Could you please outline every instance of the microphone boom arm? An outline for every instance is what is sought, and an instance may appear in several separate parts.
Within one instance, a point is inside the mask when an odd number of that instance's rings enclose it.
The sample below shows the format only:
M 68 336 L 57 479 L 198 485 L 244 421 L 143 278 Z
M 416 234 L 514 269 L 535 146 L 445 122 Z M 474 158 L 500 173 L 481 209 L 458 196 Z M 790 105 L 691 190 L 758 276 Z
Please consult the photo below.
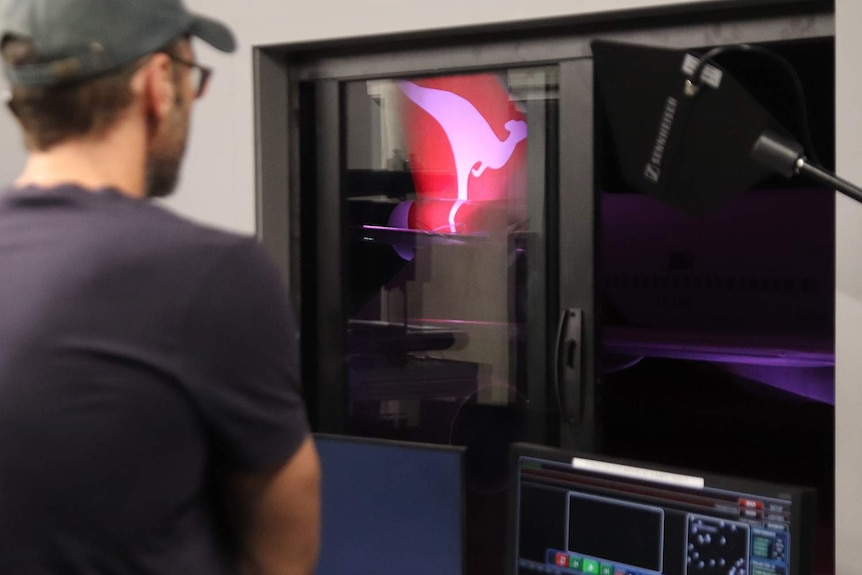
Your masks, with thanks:
M 811 162 L 804 156 L 802 145 L 767 129 L 758 139 L 753 146 L 751 153 L 752 158 L 781 175 L 788 178 L 798 175 L 802 175 L 832 188 L 850 197 L 858 202 L 862 203 L 862 189 Z

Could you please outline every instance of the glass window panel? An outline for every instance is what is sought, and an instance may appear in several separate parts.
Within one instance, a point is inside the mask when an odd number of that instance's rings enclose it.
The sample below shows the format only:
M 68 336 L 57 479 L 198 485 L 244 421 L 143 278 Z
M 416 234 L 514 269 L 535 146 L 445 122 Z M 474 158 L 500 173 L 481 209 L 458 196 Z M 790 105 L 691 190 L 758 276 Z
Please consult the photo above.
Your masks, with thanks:
M 528 283 L 529 269 L 544 269 L 548 154 L 556 154 L 556 143 L 548 135 L 556 133 L 557 67 L 541 67 L 471 74 L 351 82 L 345 85 L 346 200 L 348 233 L 348 376 L 351 434 L 391 436 L 449 443 L 467 443 L 466 414 L 482 406 L 521 410 L 528 404 L 528 338 L 545 332 L 545 307 L 534 304 L 545 296 L 544 280 Z

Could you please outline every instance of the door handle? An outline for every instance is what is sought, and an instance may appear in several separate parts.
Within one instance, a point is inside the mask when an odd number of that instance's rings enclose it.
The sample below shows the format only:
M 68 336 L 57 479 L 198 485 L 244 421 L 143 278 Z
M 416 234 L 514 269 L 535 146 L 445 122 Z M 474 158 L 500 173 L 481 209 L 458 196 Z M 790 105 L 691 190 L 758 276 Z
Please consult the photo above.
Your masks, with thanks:
M 562 312 L 558 329 L 558 338 L 556 344 L 554 367 L 555 388 L 558 406 L 562 420 L 570 424 L 577 424 L 581 422 L 583 405 L 582 396 L 582 349 L 583 313 L 581 309 L 575 308 L 568 308 Z

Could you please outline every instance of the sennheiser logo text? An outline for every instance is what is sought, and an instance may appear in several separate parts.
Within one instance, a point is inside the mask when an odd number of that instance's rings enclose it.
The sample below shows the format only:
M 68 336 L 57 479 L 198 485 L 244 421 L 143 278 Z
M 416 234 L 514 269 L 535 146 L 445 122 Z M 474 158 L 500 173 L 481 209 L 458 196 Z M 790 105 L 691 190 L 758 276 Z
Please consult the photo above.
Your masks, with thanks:
M 667 101 L 659 129 L 658 136 L 649 161 L 645 169 L 644 174 L 646 178 L 654 183 L 658 183 L 661 175 L 661 167 L 668 140 L 674 121 L 678 106 L 678 100 L 673 97 L 668 97 Z

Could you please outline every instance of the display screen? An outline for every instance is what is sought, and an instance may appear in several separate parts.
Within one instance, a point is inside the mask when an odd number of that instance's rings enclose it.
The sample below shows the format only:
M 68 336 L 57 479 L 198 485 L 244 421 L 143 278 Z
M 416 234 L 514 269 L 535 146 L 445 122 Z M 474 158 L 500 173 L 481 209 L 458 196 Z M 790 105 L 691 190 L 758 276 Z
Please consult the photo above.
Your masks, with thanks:
M 814 495 L 812 490 L 698 474 L 675 472 L 634 463 L 581 457 L 556 450 L 517 445 L 513 447 L 513 499 L 511 509 L 512 572 L 517 574 L 606 575 L 804 575 L 811 556 Z
M 322 466 L 322 540 L 317 575 L 382 574 L 407 572 L 413 575 L 460 575 L 464 570 L 464 449 L 434 445 L 323 435 L 317 435 L 315 440 Z

